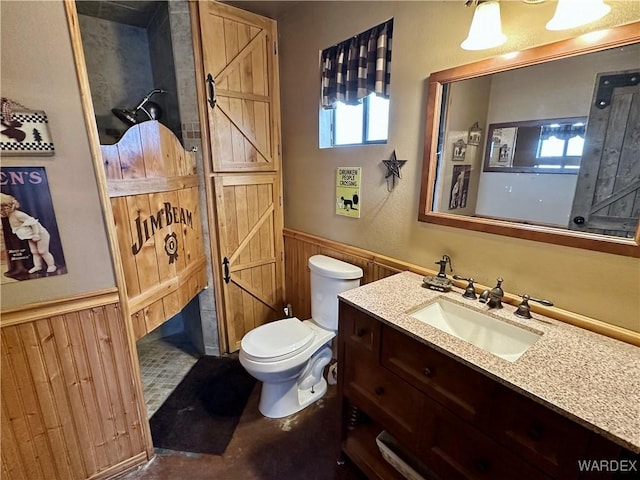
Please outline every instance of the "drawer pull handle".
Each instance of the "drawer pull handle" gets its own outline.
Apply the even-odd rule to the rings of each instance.
[[[376,395],[383,395],[385,391],[386,390],[383,387],[379,386],[376,387],[375,387],[374,391]]]
[[[356,335],[359,337],[363,337],[366,332],[367,331],[363,328],[358,328],[356,331]]]
[[[475,460],[474,466],[477,472],[481,474],[487,473],[489,469],[490,465],[489,461],[485,459]]]
[[[424,376],[429,377],[431,376],[433,372],[432,371],[430,368],[426,367],[425,367],[423,371]]]

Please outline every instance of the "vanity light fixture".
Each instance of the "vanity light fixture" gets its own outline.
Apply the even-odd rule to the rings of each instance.
[[[483,50],[501,45],[508,39],[502,32],[500,12],[500,6],[498,0],[468,0],[465,5],[468,6],[474,3],[478,4],[476,5],[469,33],[466,39],[462,42],[461,47],[466,50]]]
[[[466,50],[482,50],[500,46],[508,39],[502,32],[500,7],[499,0],[466,0],[465,6],[476,5],[475,10],[467,38],[462,42],[461,47]],[[546,25],[546,29],[554,31],[575,28],[598,20],[610,12],[611,7],[602,0],[558,0],[554,16]],[[530,5],[542,3],[547,0],[521,0]]]
[[[609,5],[605,4],[603,0],[558,0],[558,4],[554,16],[546,25],[547,30],[555,31],[569,29],[584,25],[600,19],[609,13],[611,8]]]

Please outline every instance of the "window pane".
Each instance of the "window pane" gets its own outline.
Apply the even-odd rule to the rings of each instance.
[[[334,130],[335,138],[334,145],[340,145],[362,143],[363,139],[363,105],[347,105],[339,101],[335,111],[335,121]]]
[[[584,137],[576,136],[569,139],[568,142],[567,151],[566,156],[581,156],[582,154],[584,143]]]
[[[539,157],[562,157],[564,154],[564,143],[566,142],[555,137],[551,137],[545,140],[542,140],[541,145]]]
[[[389,100],[380,97],[372,93],[368,98],[368,108],[367,131],[367,141],[374,141],[387,140],[388,132]]]

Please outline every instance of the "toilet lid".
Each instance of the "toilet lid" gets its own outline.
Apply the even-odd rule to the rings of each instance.
[[[312,340],[314,336],[313,330],[300,321],[297,317],[292,317],[265,324],[254,329],[245,335],[241,342],[241,347],[244,352],[256,358],[268,358],[279,357],[293,353],[307,346]]]

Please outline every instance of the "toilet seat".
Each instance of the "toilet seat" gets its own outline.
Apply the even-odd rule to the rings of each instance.
[[[309,345],[313,341],[315,334],[313,330],[296,317],[291,317],[262,325],[248,332],[241,340],[241,349],[247,357],[260,362],[274,362],[283,360],[294,356]]]

